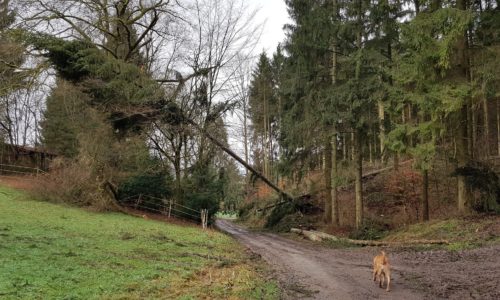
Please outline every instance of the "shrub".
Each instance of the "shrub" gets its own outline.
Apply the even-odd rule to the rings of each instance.
[[[61,159],[56,159],[51,166],[51,172],[38,177],[33,186],[33,190],[34,196],[42,200],[59,203],[66,203],[78,206],[88,206],[100,211],[112,209],[115,204],[112,195],[107,191],[104,183],[100,177],[93,173],[89,167],[83,161],[75,162],[71,162]]]
[[[142,196],[141,208],[145,209],[149,209],[153,211],[161,210],[164,205],[163,200],[171,197],[173,189],[173,182],[170,176],[163,173],[139,173],[128,178],[118,186],[118,197],[121,202],[126,202],[131,200],[135,201],[137,197]]]
[[[219,203],[223,196],[223,180],[218,172],[213,167],[209,166],[195,165],[192,173],[183,183],[183,192],[182,198],[184,205],[198,211],[202,209],[207,209],[209,214],[209,219],[219,210]]]
[[[465,166],[456,169],[452,175],[453,176],[465,176],[467,185],[472,189],[480,193],[480,197],[472,203],[472,207],[479,212],[493,212],[500,213],[500,179],[493,169],[487,165],[479,162],[472,162]]]
[[[257,204],[253,201],[252,201],[241,206],[238,211],[238,215],[240,219],[245,220],[247,219],[251,211],[255,208],[255,204]]]
[[[161,173],[142,173],[130,177],[121,183],[118,188],[119,195],[119,199],[123,199],[128,197],[132,197],[140,194],[160,198],[167,198],[171,196],[173,189],[173,183],[171,177],[165,174]]]
[[[380,221],[373,219],[366,219],[363,223],[362,227],[354,231],[349,234],[349,238],[353,239],[364,240],[377,240],[383,238],[387,233],[389,229],[388,225]]]
[[[271,228],[277,225],[285,216],[293,214],[297,212],[296,206],[295,202],[288,202],[281,205],[276,206],[271,212],[271,213],[268,217],[265,226],[267,228]]]
[[[408,222],[417,221],[419,220],[422,183],[422,176],[417,171],[406,169],[404,169],[397,172],[393,172],[385,182],[384,187],[388,194],[392,196],[396,204],[403,206]],[[413,216],[415,216],[413,221]]]

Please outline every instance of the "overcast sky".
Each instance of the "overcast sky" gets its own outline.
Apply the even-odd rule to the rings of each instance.
[[[283,29],[283,25],[289,22],[288,14],[284,0],[247,0],[250,7],[257,8],[259,9],[256,18],[258,23],[264,23],[264,28],[259,47],[255,50],[259,53],[264,49],[270,56],[274,51],[278,44],[284,40],[285,36]]]
[[[290,22],[284,0],[246,0],[249,10],[259,9],[258,10],[255,21],[258,24],[263,24],[263,31],[259,43],[254,51],[256,55],[260,54],[263,50],[267,52],[269,57],[271,57],[279,43],[284,41],[285,35],[283,29],[283,25]],[[225,120],[228,132],[228,141],[233,151],[234,151],[243,157],[242,124],[235,115],[228,115]],[[238,164],[238,165],[243,173],[243,168]]]

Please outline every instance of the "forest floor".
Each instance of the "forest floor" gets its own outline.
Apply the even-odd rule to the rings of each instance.
[[[285,299],[375,299],[379,298],[388,299],[500,299],[500,277],[497,272],[500,268],[500,244],[471,249],[451,250],[442,249],[421,251],[417,249],[401,248],[384,248],[388,254],[392,267],[391,293],[379,288],[371,279],[371,264],[373,257],[379,253],[380,248],[372,247],[334,249],[310,242],[286,238],[272,233],[251,231],[243,228],[227,220],[217,220],[217,227],[233,236],[257,256],[261,256],[274,268],[281,285]]]

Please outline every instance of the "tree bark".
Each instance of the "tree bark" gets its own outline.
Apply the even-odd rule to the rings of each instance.
[[[468,155],[470,158],[474,158],[474,133],[473,131],[475,118],[473,108],[472,110],[471,100],[469,97],[467,100],[467,130],[467,143]]]
[[[373,150],[372,141],[370,138],[368,141],[369,160],[369,163],[372,164],[373,164]]]
[[[337,178],[338,174],[337,159],[337,133],[334,133],[332,143],[332,183],[331,200],[332,204],[331,205],[332,211],[331,216],[332,214],[332,223],[335,227],[340,225],[339,220],[339,208],[337,194]]]
[[[338,172],[337,165],[337,128],[336,124],[334,124],[332,141],[328,141],[331,143],[331,176],[330,180],[331,184],[331,218],[333,226],[339,226],[339,212],[337,197],[337,188],[336,190]],[[331,75],[332,85],[335,86],[337,82],[337,37],[334,35],[332,39],[332,62]],[[338,22],[338,11],[337,0],[332,0],[333,16],[334,22]]]
[[[384,104],[382,101],[378,101],[377,105],[378,107],[379,128],[379,133],[380,147],[381,159],[383,163],[385,160],[385,117]]]
[[[468,125],[470,112],[469,103],[470,103],[469,99],[465,99],[459,114],[459,118],[457,144],[457,159],[458,167],[462,167],[466,166],[470,159],[469,123]],[[469,208],[471,195],[467,186],[465,176],[458,176],[458,182],[457,187],[458,191],[457,202],[458,209],[460,213],[464,213],[468,212]],[[458,42],[457,52],[459,60],[459,71],[464,78],[469,79],[469,63],[467,49],[468,45],[467,44],[466,31]],[[457,8],[460,10],[467,10],[467,0],[457,0]]]
[[[429,185],[429,181],[428,170],[424,168],[423,172],[423,176],[422,195],[422,204],[421,202],[422,210],[422,221],[428,221],[429,219],[429,199],[428,195]]]
[[[355,140],[355,135],[354,131],[352,132],[351,133],[351,145],[350,145],[351,147],[350,152],[351,156],[351,160],[354,161],[355,161],[355,147],[356,149]]]
[[[342,157],[343,161],[347,161],[348,160],[347,155],[347,143],[346,134],[344,133],[342,133]],[[499,141],[499,156],[500,154],[500,139]],[[498,131],[500,132],[500,130]],[[500,133],[498,134],[500,135]],[[500,125],[500,122],[499,123]]]
[[[484,132],[484,144],[486,153],[486,157],[490,157],[490,135],[489,124],[490,122],[489,117],[489,113],[488,102],[486,97],[484,94],[483,103],[483,112]]]
[[[324,150],[324,155],[325,159],[324,161],[325,165],[324,172],[324,178],[326,195],[324,209],[324,219],[325,223],[329,223],[332,218],[332,212],[331,203],[330,199],[332,199],[332,177],[331,179],[332,171],[332,144],[328,138],[325,143]]]
[[[497,153],[500,157],[500,98],[497,98],[496,101],[496,108],[497,134]]]
[[[353,157],[354,163],[356,167],[355,178],[355,194],[356,228],[359,229],[362,227],[363,219],[363,206],[362,183],[362,166],[363,162],[362,155],[362,144],[361,139],[362,129],[357,126],[356,124],[352,134],[353,140]],[[357,24],[356,45],[359,52],[363,51],[362,50],[362,37],[364,29],[362,19],[363,12],[362,11],[362,0],[357,1],[358,6],[357,17]],[[362,61],[359,55],[356,62],[355,77],[358,83],[361,75],[361,71]]]
[[[399,160],[399,156],[398,152],[394,152],[394,157],[393,155],[394,161],[394,169],[395,171],[399,171],[399,164],[400,166]]]
[[[362,182],[362,152],[361,133],[361,129],[357,129],[355,136],[355,155],[354,153],[355,159],[356,170],[355,179],[355,202],[356,208],[355,206],[356,216],[356,228],[359,229],[362,227],[363,217],[363,205]]]

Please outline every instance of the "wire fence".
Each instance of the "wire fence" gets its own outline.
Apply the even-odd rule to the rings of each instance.
[[[120,202],[123,206],[145,211],[163,215],[169,218],[173,217],[200,224],[205,228],[206,228],[208,220],[208,215],[207,210],[197,210],[178,203],[170,199],[160,198],[148,195],[139,194],[120,199]]]
[[[0,164],[0,176],[7,177],[13,177],[25,179],[32,179],[35,177],[39,175],[45,174],[46,172],[38,168],[29,167],[16,165],[4,164]]]

